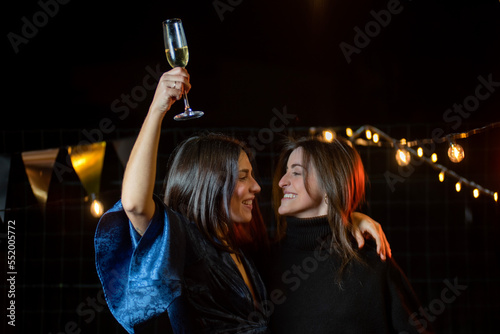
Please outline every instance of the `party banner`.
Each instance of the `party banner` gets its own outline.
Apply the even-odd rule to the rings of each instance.
[[[44,210],[47,199],[49,187],[55,161],[59,152],[59,148],[54,149],[42,150],[37,151],[22,152],[22,158],[25,168],[33,193],[41,206]]]
[[[125,167],[127,163],[130,154],[133,146],[135,142],[135,138],[124,138],[126,139],[121,139],[113,141],[113,145],[121,163],[123,167]]]
[[[93,143],[93,144],[73,146],[68,148],[68,152],[74,169],[87,193],[90,197],[93,194],[97,196],[99,194],[101,177],[106,146],[106,142]]]
[[[9,177],[11,162],[10,156],[0,155],[0,217],[2,222],[6,221],[5,220],[5,213],[7,194]]]

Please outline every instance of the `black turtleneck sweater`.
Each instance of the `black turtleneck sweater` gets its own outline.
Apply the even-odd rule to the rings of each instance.
[[[271,333],[319,333],[356,333],[429,333],[430,324],[422,314],[418,301],[406,277],[392,258],[381,262],[374,244],[366,243],[363,249],[358,251],[362,261],[353,260],[346,268],[339,284],[338,273],[341,258],[334,252],[328,252],[331,232],[326,216],[309,219],[287,218],[287,236],[277,245],[273,246],[272,256],[268,258],[269,268],[263,270],[263,276],[267,283],[269,296],[268,301],[271,306]]]

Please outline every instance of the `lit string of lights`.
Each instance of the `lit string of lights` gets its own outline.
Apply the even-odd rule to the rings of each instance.
[[[428,157],[424,156],[422,147],[421,146],[425,144],[437,144],[449,142],[448,156],[452,162],[457,163],[463,160],[465,153],[462,147],[456,143],[456,139],[464,139],[474,135],[482,133],[493,128],[500,127],[500,122],[496,122],[480,128],[465,132],[449,134],[443,137],[428,139],[422,139],[410,141],[394,139],[379,129],[369,125],[364,125],[354,132],[349,128],[345,129],[346,134],[350,141],[357,145],[366,146],[381,146],[385,144],[397,149],[396,154],[396,161],[401,167],[410,164],[412,156],[417,157],[439,172],[439,181],[443,182],[446,175],[457,179],[455,186],[456,191],[460,192],[463,185],[469,186],[473,188],[473,195],[476,199],[482,193],[492,196],[495,202],[498,202],[498,193],[484,187],[457,174],[457,173],[443,165],[437,163],[437,154],[433,153]],[[100,217],[104,211],[102,203],[98,201],[96,196],[93,192],[91,195],[85,197],[85,202],[91,202],[90,208],[91,214],[95,217]],[[332,141],[336,135],[335,131],[323,128],[309,128],[310,135],[320,135],[325,141]],[[38,204],[21,208],[10,208],[0,209],[0,212],[6,212],[31,208],[40,206]],[[366,139],[360,137],[365,134]],[[384,143],[379,140],[385,139]],[[417,147],[416,151],[413,147]]]
[[[346,134],[349,140],[357,145],[366,146],[382,146],[381,138],[390,146],[397,149],[395,157],[397,163],[401,166],[406,166],[410,164],[412,156],[417,158],[424,162],[439,172],[438,177],[440,182],[443,182],[446,176],[456,179],[455,190],[459,193],[464,185],[473,188],[473,196],[477,199],[481,192],[491,197],[498,203],[498,192],[493,191],[461,176],[454,171],[441,164],[437,163],[437,154],[433,153],[428,157],[424,155],[424,150],[421,145],[430,144],[438,144],[448,142],[448,157],[453,163],[458,163],[464,159],[465,155],[463,147],[456,143],[456,139],[464,139],[477,134],[482,133],[493,128],[500,127],[500,122],[496,122],[483,127],[474,129],[467,132],[455,133],[450,134],[437,138],[408,141],[405,139],[398,140],[390,136],[379,129],[369,125],[360,126],[354,133],[351,128],[346,128]],[[325,130],[320,133],[324,140],[331,141],[335,137],[335,133],[329,130]],[[366,139],[360,137],[364,134]],[[316,128],[311,130],[316,133]]]

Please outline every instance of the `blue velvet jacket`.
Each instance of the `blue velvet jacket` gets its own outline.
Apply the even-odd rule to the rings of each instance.
[[[142,237],[133,228],[119,202],[100,219],[95,235],[96,267],[109,308],[116,319],[130,333],[137,333],[149,323],[167,313],[174,333],[267,333],[269,313],[265,305],[266,290],[254,264],[244,255],[242,261],[252,282],[257,299],[255,303],[250,292],[229,253],[219,250],[204,237],[194,223],[187,221],[184,217],[168,208],[156,197],[156,212],[148,228]]]

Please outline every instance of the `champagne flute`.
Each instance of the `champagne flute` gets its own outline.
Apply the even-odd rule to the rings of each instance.
[[[188,47],[181,19],[173,18],[174,19],[169,19],[163,22],[163,28],[165,47],[165,51],[167,59],[172,68],[177,67],[186,67],[189,59],[189,54]],[[174,119],[178,121],[198,118],[204,115],[204,111],[194,111],[191,109],[188,101],[186,91],[183,95],[185,108],[184,112],[175,116]]]

